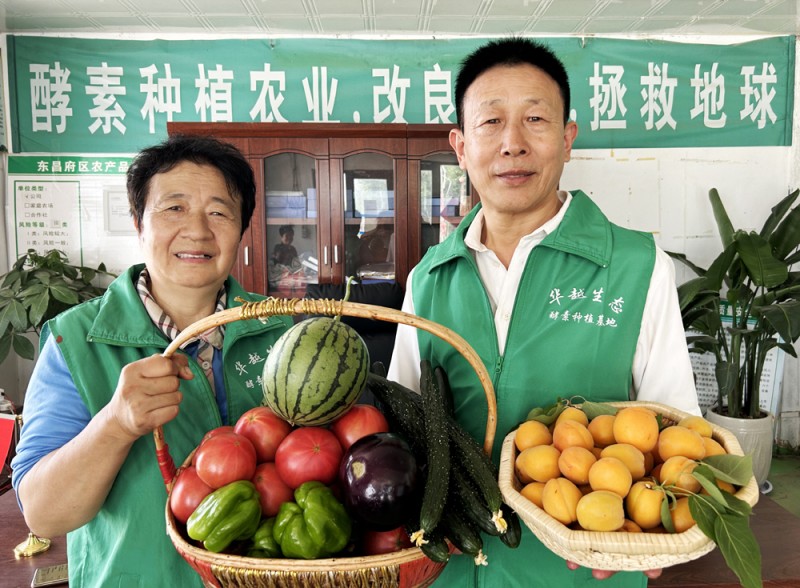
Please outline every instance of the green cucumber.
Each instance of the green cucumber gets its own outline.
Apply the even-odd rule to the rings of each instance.
[[[450,441],[450,451],[451,461],[463,468],[492,513],[492,520],[498,533],[504,533],[507,525],[502,513],[502,497],[497,481],[498,474],[496,466],[484,452],[482,447],[452,418],[448,418],[447,423]],[[424,413],[420,395],[394,382],[370,373],[367,379],[368,389],[380,403],[391,427],[408,440],[418,460],[425,464],[427,453],[425,441]]]
[[[476,487],[464,472],[462,466],[453,463],[450,473],[450,489],[445,509],[454,508],[460,510],[482,532],[496,536],[501,534],[494,523],[492,512],[482,498]]]
[[[370,372],[381,377],[386,378],[387,374],[387,370],[385,365],[380,361],[376,361],[371,364]]]
[[[503,517],[501,507],[503,503],[502,497],[497,480],[498,476],[497,468],[485,453],[480,445],[454,421],[451,419],[449,423],[452,455],[453,461],[462,465],[471,480],[476,486],[482,498],[486,503],[492,513],[492,519],[498,532],[502,534],[506,531],[507,524]]]
[[[521,527],[519,517],[515,511],[513,511],[509,505],[504,503],[502,506],[503,516],[507,523],[508,524],[506,532],[501,534],[499,539],[510,548],[515,548],[519,546],[521,539]]]
[[[379,408],[387,419],[391,430],[395,432],[408,441],[419,464],[426,464],[427,454],[425,443],[425,434],[423,414],[420,395],[396,382],[388,380],[374,373],[370,373],[367,378],[366,389],[376,398]]]
[[[464,517],[456,510],[452,509],[447,511],[441,522],[441,527],[444,534],[452,543],[456,547],[463,553],[472,556],[474,561],[475,565],[488,565],[487,557],[482,553],[483,542],[479,531]]]
[[[455,418],[454,400],[447,376],[445,370],[440,366],[436,366],[434,369],[434,374],[447,414],[451,417]]]
[[[425,534],[436,528],[443,512],[449,484],[450,466],[450,444],[446,410],[441,397],[441,391],[436,381],[431,364],[428,360],[422,360],[420,385],[424,417],[425,439],[427,459],[427,467],[420,512],[420,527],[411,535],[411,539],[418,547],[425,539]]]
[[[425,543],[420,546],[421,551],[432,561],[438,563],[444,563],[448,561],[450,557],[450,550],[443,534],[439,532],[435,531],[430,533]]]

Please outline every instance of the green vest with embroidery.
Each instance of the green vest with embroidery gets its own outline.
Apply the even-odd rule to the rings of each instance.
[[[90,522],[68,534],[67,543],[71,586],[121,587],[202,586],[201,580],[176,551],[166,533],[165,521],[166,489],[157,464],[153,435],[148,434],[135,441],[102,508]],[[49,322],[42,339],[50,332],[59,346],[76,386],[92,417],[109,402],[115,391],[122,367],[129,363],[165,351],[169,341],[152,322],[135,289],[135,283],[143,266],[137,265],[115,280],[104,295],[67,311]],[[268,351],[277,339],[293,323],[289,317],[271,317],[267,320],[241,320],[226,324],[223,348],[224,375],[230,422],[223,423],[213,393],[201,367],[193,360],[188,361],[195,377],[180,384],[183,397],[178,417],[163,426],[164,436],[176,466],[181,465],[208,430],[226,424],[232,424],[247,410],[262,403],[261,373]],[[246,292],[230,277],[226,283],[228,307],[241,305],[235,299],[257,300],[262,298]]]
[[[477,211],[477,206],[446,241],[432,248],[414,270],[412,287],[415,313],[448,327],[464,337],[479,355],[492,378],[497,400],[497,432],[492,456],[497,463],[504,437],[520,423],[531,409],[577,395],[595,401],[627,400],[632,379],[632,363],[655,259],[653,236],[613,225],[584,193],[577,191],[557,228],[530,252],[520,282],[503,355],[499,353],[493,314],[472,253],[464,243],[465,234]],[[552,586],[593,585],[588,570],[571,572],[562,560],[548,551],[526,528],[520,548],[514,551],[487,536],[488,567],[476,567],[466,558],[456,556],[437,585],[447,586],[474,577],[477,586]],[[476,440],[483,441],[488,410],[485,395],[472,367],[449,344],[422,330],[417,330],[421,356],[446,369],[453,392],[456,415],[462,425]],[[602,587],[643,586],[643,574],[620,574]]]

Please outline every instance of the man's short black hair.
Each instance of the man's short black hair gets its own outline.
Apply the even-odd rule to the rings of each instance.
[[[294,234],[294,229],[292,225],[281,225],[279,228],[279,234],[281,237],[288,233]]]
[[[457,114],[459,127],[463,130],[464,126],[463,100],[468,88],[481,74],[496,66],[504,66],[531,65],[541,70],[555,81],[559,87],[564,105],[564,122],[569,121],[570,101],[570,90],[568,76],[564,65],[551,49],[538,42],[518,37],[512,37],[492,41],[475,50],[462,61],[455,85],[455,95]]]
[[[128,169],[126,181],[130,213],[136,220],[137,226],[141,226],[151,179],[157,174],[167,172],[183,162],[212,166],[220,171],[231,195],[239,200],[242,221],[241,234],[247,229],[255,207],[255,182],[252,168],[239,150],[234,146],[211,137],[180,135],[170,137],[160,144],[146,148],[139,152]]]

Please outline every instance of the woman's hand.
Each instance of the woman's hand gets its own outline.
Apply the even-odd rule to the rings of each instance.
[[[131,363],[122,369],[115,393],[107,408],[110,420],[115,422],[121,436],[134,440],[173,419],[178,413],[178,408],[182,398],[179,388],[180,380],[192,379],[193,375],[188,365],[188,360],[186,356],[178,354],[168,358],[157,354]]]
[[[594,579],[601,580],[608,579],[616,573],[615,571],[592,569],[592,575]],[[655,579],[659,577],[663,570],[659,568],[657,569],[647,570],[643,572],[649,579]],[[572,570],[576,570],[581,566],[575,562],[567,561],[567,567]]]

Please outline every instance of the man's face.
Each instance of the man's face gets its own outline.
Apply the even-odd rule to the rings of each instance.
[[[526,65],[498,66],[485,71],[468,87],[463,100],[463,130],[451,130],[450,141],[458,157],[460,167],[466,170],[486,209],[505,214],[522,214],[535,210],[555,198],[564,164],[569,161],[573,142],[577,133],[577,125],[563,121],[563,102],[557,83],[540,69]]]
[[[159,293],[187,290],[187,294],[197,294],[197,288],[215,292],[222,286],[234,264],[240,239],[241,212],[238,200],[231,195],[221,173],[212,166],[182,162],[167,172],[157,174],[151,179],[142,223],[137,227],[140,243],[152,281],[153,293],[158,300]]]

